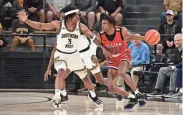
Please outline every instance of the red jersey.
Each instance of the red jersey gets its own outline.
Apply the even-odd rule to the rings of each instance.
[[[121,27],[117,26],[115,26],[115,34],[114,32],[115,36],[114,39],[111,41],[107,38],[105,32],[101,32],[100,34],[101,38],[101,41],[105,48],[110,50],[113,56],[115,57],[127,51],[125,50],[128,50],[128,45],[126,41],[125,42],[121,32],[121,30],[122,32]]]
[[[121,61],[125,61],[129,62],[130,65],[131,61],[131,54],[130,49],[129,49],[126,41],[124,41],[124,39],[122,35],[122,28],[118,26],[115,26],[115,30],[114,37],[112,40],[109,40],[106,35],[105,32],[102,32],[100,33],[101,41],[105,48],[109,50],[112,54],[112,58],[108,58],[109,68],[118,69],[118,67]]]

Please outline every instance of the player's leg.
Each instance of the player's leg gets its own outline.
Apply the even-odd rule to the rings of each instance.
[[[116,83],[118,79],[119,78],[117,72],[118,74],[118,71],[114,69],[109,69],[108,72],[108,87],[110,91],[116,94],[124,96],[130,99],[129,103],[125,106],[125,109],[130,109],[134,107],[138,102],[134,95],[128,92],[122,88],[116,86]]]
[[[91,81],[88,76],[87,71],[88,70],[84,70],[82,71],[75,71],[75,72],[80,78],[80,80],[81,78],[83,82],[85,87],[88,89],[89,93],[88,98],[89,96],[89,99],[93,101],[97,106],[103,107],[103,104],[101,100],[99,99],[94,90],[94,87]]]
[[[119,77],[122,77],[127,84],[128,85],[129,85],[134,92],[139,101],[139,105],[142,106],[146,104],[144,95],[141,94],[138,90],[135,84],[132,79],[127,73],[127,72],[129,68],[129,62],[125,60],[126,61],[121,60],[123,61],[120,61],[119,70],[118,68],[118,73]]]

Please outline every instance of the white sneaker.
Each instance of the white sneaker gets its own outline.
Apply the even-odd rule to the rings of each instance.
[[[55,109],[60,109],[61,107],[61,96],[57,94],[58,95],[54,95],[53,98],[53,105]]]

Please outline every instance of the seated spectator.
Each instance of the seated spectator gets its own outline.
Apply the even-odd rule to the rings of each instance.
[[[92,30],[93,30],[93,29],[95,22],[95,16],[96,4],[96,0],[73,0],[71,1],[72,5],[76,6],[80,11],[80,16],[83,21],[87,23],[89,29]]]
[[[169,94],[168,94],[164,96],[169,97],[174,94],[175,94],[176,90],[175,83],[176,81],[177,69],[173,69],[170,67],[161,67],[158,73],[157,81],[156,82],[155,91],[153,93],[147,94],[150,96],[161,96],[162,94],[162,88],[166,78],[169,77],[170,77],[170,81]],[[174,52],[178,55],[175,55],[175,59],[177,63],[182,63],[182,58],[181,60],[182,52],[182,34],[178,33],[180,34],[176,34],[174,37],[174,39],[176,50]],[[176,51],[178,52],[175,52]]]
[[[150,62],[150,51],[148,46],[143,42],[139,40],[135,40],[134,39],[133,44],[130,45],[129,48],[131,51],[132,58],[131,71],[131,75],[132,79],[136,85],[138,84],[139,76],[135,75],[134,76],[134,71],[143,71],[143,67],[142,64],[149,64]]]
[[[173,10],[175,15],[174,14],[175,19],[176,17],[178,21],[182,28],[182,0],[164,0],[164,3],[163,4],[165,8],[165,11],[172,10]],[[162,24],[166,23],[166,19],[165,12],[163,12],[161,16],[161,24]]]
[[[66,6],[66,5],[71,4],[71,1],[69,0],[44,0],[44,6],[45,4],[44,9],[44,11],[47,13],[43,13],[47,16],[44,16],[46,19],[45,18],[46,22],[52,22],[50,21],[57,19],[55,20],[60,20],[60,10]]]
[[[172,35],[179,33],[181,33],[181,28],[177,22],[178,21],[176,21],[172,18],[174,18],[174,12],[172,10],[168,10],[166,13],[166,23],[160,25],[159,29],[159,33],[162,34],[174,34]],[[167,36],[162,35],[161,38],[160,42],[157,46],[157,53],[164,53],[168,50],[167,49],[171,48],[175,48],[174,47],[173,37]]]
[[[11,52],[15,52],[16,51],[16,47],[20,44],[26,44],[30,47],[30,51],[33,52],[35,52],[35,48],[33,38],[32,40],[32,36],[25,36],[21,35],[19,36],[14,36],[12,40],[11,48]],[[28,34],[33,32],[33,29],[29,26],[27,25],[19,19],[15,20],[14,20],[12,24],[12,33],[23,34]]]
[[[183,94],[182,85],[182,62],[180,63],[175,66],[170,66],[173,72],[174,71],[177,69],[176,83],[176,87],[178,88],[178,92],[176,94],[169,96],[175,98],[181,97],[182,99],[182,92]]]
[[[1,48],[5,47],[8,43],[3,36],[0,36],[0,51],[1,49]],[[2,31],[2,26],[0,22],[0,34]]]
[[[39,16],[39,22],[40,22],[44,23],[45,21],[43,6],[43,0],[24,0],[23,2],[23,6],[27,13],[30,19],[33,20],[37,21],[37,16]]]
[[[100,13],[106,13],[110,15],[118,22],[117,25],[121,25],[122,23],[122,12],[123,4],[123,0],[99,0],[97,7],[99,9],[99,13],[97,13],[97,21],[101,20],[100,19]]]
[[[19,11],[21,9],[17,0],[0,0],[0,22],[1,22],[3,27],[5,27],[2,29],[9,29],[11,26],[12,21],[15,19],[17,14],[16,15],[17,11]],[[8,20],[8,24],[7,22]]]

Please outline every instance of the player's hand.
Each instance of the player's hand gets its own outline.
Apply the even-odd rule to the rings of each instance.
[[[49,69],[47,69],[44,75],[44,81],[47,81],[48,80],[48,76],[51,75],[51,70]]]
[[[28,15],[26,15],[26,12],[22,11],[21,11],[16,14],[18,14],[17,17],[24,22],[28,19]]]
[[[94,55],[91,57],[93,62],[96,64],[98,63],[98,60],[96,56]]]
[[[102,48],[103,54],[104,54],[106,58],[111,58],[112,57],[112,53],[106,49],[104,48]]]

